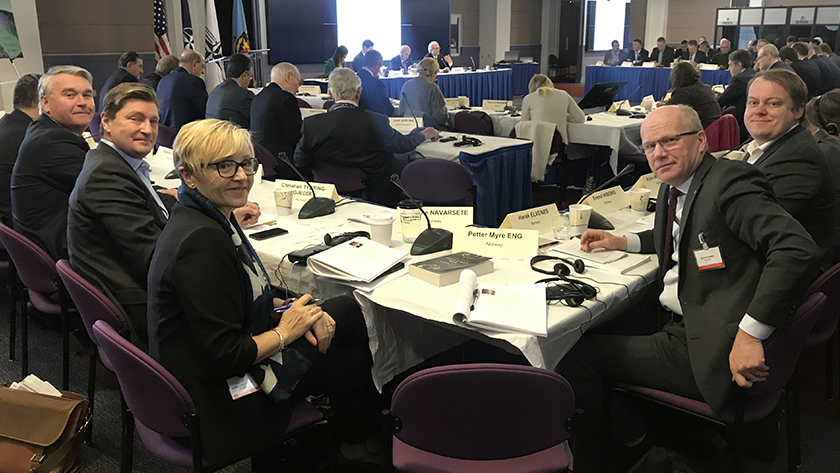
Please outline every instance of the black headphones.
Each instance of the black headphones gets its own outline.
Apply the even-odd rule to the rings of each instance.
[[[581,274],[585,271],[585,264],[583,260],[579,259],[572,260],[567,258],[545,255],[537,255],[531,259],[530,263],[532,270],[541,273],[559,277],[571,275],[571,271],[567,265],[571,265],[574,269],[576,273]],[[550,271],[535,267],[536,264],[543,261],[549,261],[553,260],[560,261],[552,267],[554,268]]]
[[[454,146],[459,147],[467,146],[471,146],[475,147],[480,146],[483,144],[479,139],[465,135],[461,135],[461,140],[453,143]]]
[[[365,231],[356,231],[352,232],[347,232],[334,236],[328,233],[324,237],[324,243],[328,246],[335,246],[352,239],[357,237],[361,237],[370,238],[369,232]]]
[[[554,276],[537,281],[536,283],[546,283],[546,300],[551,301],[562,301],[566,305],[572,307],[580,306],[586,299],[593,299],[597,293],[596,288],[589,284],[579,280],[567,277],[572,273],[567,264],[572,265],[576,273],[582,273],[585,269],[585,264],[580,258],[573,261],[569,259],[545,255],[537,255],[530,260],[531,269],[537,272]],[[561,261],[555,264],[552,271],[537,268],[536,263],[549,260]]]
[[[825,95],[825,93],[817,98],[816,105],[816,111],[819,118],[822,126],[829,134],[833,136],[837,136],[839,131],[837,124],[833,123],[826,123],[826,121],[820,110],[821,101]]]

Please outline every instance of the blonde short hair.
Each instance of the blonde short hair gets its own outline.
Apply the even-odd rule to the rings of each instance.
[[[438,73],[440,69],[438,62],[434,59],[430,57],[428,57],[421,60],[418,64],[417,68],[417,72],[420,77],[428,78]]]
[[[211,163],[243,151],[253,158],[254,150],[248,130],[240,127],[228,121],[215,119],[206,119],[188,123],[181,128],[174,142],[173,149],[173,160],[176,167],[183,165],[189,169],[194,171],[206,166]]]

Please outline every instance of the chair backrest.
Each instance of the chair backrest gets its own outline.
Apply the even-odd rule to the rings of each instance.
[[[827,299],[824,310],[821,317],[817,319],[811,332],[805,342],[806,346],[813,346],[826,342],[833,334],[837,327],[840,316],[840,262],[820,275],[811,285],[806,293],[806,298],[815,293],[824,293]]]
[[[158,134],[156,142],[157,145],[166,147],[172,149],[177,133],[175,130],[166,125],[159,123],[158,126]]]
[[[361,169],[355,168],[341,167],[320,161],[316,161],[312,168],[313,176],[315,181],[334,184],[338,193],[342,194],[362,190],[366,187],[364,183],[365,175]]]
[[[492,131],[483,120],[472,114],[468,111],[457,112],[454,118],[454,128],[456,132],[463,133],[483,135],[491,135]]]
[[[721,114],[722,116],[728,114],[734,115],[736,108],[735,106],[727,106],[721,110]]]
[[[392,400],[392,413],[400,420],[401,430],[394,434],[400,441],[418,449],[444,456],[470,460],[495,460],[518,457],[542,451],[562,443],[570,436],[565,429],[566,422],[574,412],[574,393],[568,382],[560,375],[548,370],[526,366],[491,364],[470,364],[435,367],[410,375],[396,388]]]
[[[740,130],[736,118],[730,114],[725,114],[716,120],[705,129],[706,133],[709,152],[725,151],[734,149],[738,147],[740,138]]]
[[[57,290],[56,279],[55,263],[45,251],[30,240],[4,224],[0,223],[0,241],[5,248],[15,266],[16,271],[21,281],[28,290],[44,294],[52,294]]]
[[[155,360],[121,336],[105,320],[98,320],[93,325],[94,339],[101,352],[106,356],[118,379],[121,391],[129,409],[137,421],[159,434],[169,437],[189,437],[190,431],[182,419],[196,412],[191,398],[180,382]]]
[[[411,162],[404,168],[401,174],[401,178],[406,189],[415,199],[422,200],[425,205],[470,205],[471,194],[470,190],[473,184],[472,177],[468,170],[461,164],[439,159],[419,159]]]
[[[335,103],[333,100],[326,100],[323,105],[323,109],[327,110],[332,107]]]
[[[86,330],[91,340],[96,340],[93,334],[93,324],[98,320],[104,320],[112,327],[120,331],[127,330],[129,326],[125,317],[121,310],[97,288],[87,281],[72,268],[68,260],[63,259],[56,262],[56,270],[81,317]]]
[[[312,108],[310,104],[306,101],[298,97],[297,100],[300,109],[301,108]]]
[[[263,168],[264,178],[269,179],[274,179],[276,175],[275,167],[277,163],[277,161],[270,151],[258,143],[254,142],[253,145],[256,158]]]
[[[94,141],[98,142],[101,140],[102,136],[100,128],[101,128],[101,115],[95,112],[89,124],[89,131]]]

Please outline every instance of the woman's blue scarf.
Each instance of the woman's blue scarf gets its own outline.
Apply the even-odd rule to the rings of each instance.
[[[268,276],[259,258],[233,216],[229,220],[204,196],[197,190],[182,184],[178,190],[178,200],[180,204],[201,212],[215,221],[230,235],[243,268],[246,279],[242,287],[244,320],[241,333],[251,336],[269,331],[273,328],[272,315],[274,309]],[[251,367],[248,371],[260,387],[262,391],[274,401],[279,403],[287,399],[311,363],[296,350],[290,347],[273,356],[265,359]]]

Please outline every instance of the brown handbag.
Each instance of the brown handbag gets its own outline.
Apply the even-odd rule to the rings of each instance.
[[[71,473],[82,469],[75,458],[81,446],[90,415],[89,402],[85,397],[71,392],[63,391],[61,397],[51,396],[0,386],[0,473]]]

